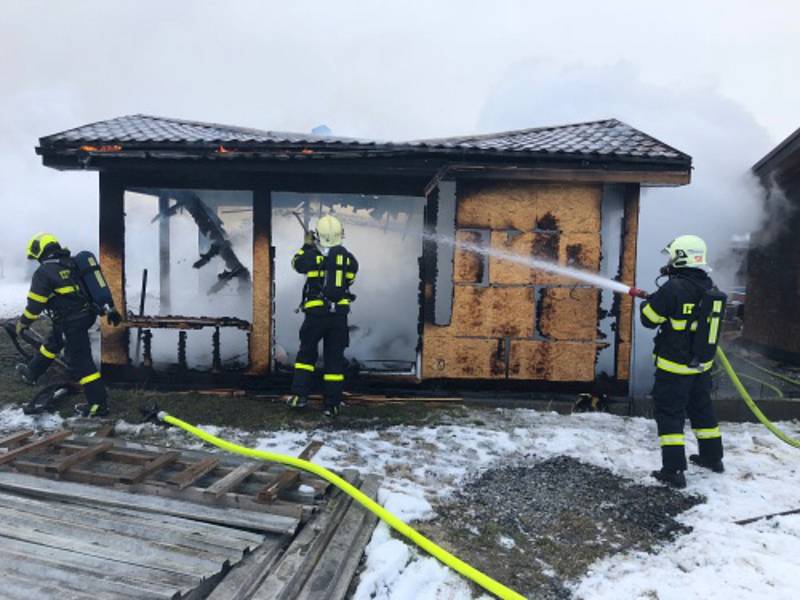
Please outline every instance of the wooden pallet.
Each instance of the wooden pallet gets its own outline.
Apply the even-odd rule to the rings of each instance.
[[[67,430],[34,437],[32,431],[21,431],[0,440],[0,464],[21,473],[91,485],[106,486],[135,493],[142,493],[169,498],[181,499],[217,507],[230,507],[290,517],[304,521],[312,514],[315,501],[325,493],[329,484],[316,478],[285,467],[262,462],[247,462],[225,455],[194,451],[169,449],[109,439],[74,436]],[[312,458],[322,445],[313,441],[300,455],[307,459]],[[300,485],[310,491],[299,492]]]
[[[196,450],[171,449],[101,437],[79,437],[66,430],[37,435],[30,431],[20,431],[0,439],[0,579],[3,598],[54,597],[85,598],[321,598],[343,599],[376,521],[371,514],[323,481],[294,469]],[[364,492],[376,497],[378,480],[370,477],[364,483]],[[311,459],[322,445],[313,441],[300,455]],[[342,475],[355,486],[362,483],[356,471],[346,471]]]

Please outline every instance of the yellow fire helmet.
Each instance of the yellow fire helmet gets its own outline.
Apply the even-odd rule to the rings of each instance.
[[[320,245],[328,248],[340,245],[344,237],[344,231],[342,223],[335,217],[331,215],[324,215],[318,221],[316,227],[317,234]]]
[[[676,268],[701,268],[705,269],[708,267],[707,258],[707,245],[703,239],[695,235],[682,235],[671,241],[661,252],[669,257],[669,265]]]
[[[26,254],[27,258],[33,260],[39,260],[45,252],[47,248],[55,244],[56,246],[61,247],[57,239],[54,235],[47,233],[39,233],[30,239],[27,245]]]

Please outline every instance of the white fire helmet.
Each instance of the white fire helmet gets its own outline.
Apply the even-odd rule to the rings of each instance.
[[[340,245],[344,237],[344,230],[341,222],[335,217],[331,215],[324,215],[318,221],[316,227],[317,234],[320,245],[325,248],[329,248]]]
[[[676,268],[700,268],[708,270],[707,253],[707,246],[703,239],[695,235],[682,235],[671,241],[661,252],[669,257],[669,266]]]

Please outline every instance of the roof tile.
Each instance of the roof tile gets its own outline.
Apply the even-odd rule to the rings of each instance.
[[[350,146],[366,147],[400,152],[404,151],[427,150],[432,152],[460,150],[465,154],[510,153],[528,156],[542,155],[555,156],[606,156],[671,160],[691,160],[687,155],[618,120],[614,119],[558,126],[533,128],[492,134],[416,140],[407,142],[382,142],[374,140],[267,131],[231,126],[143,115],[130,115],[86,125],[42,138],[39,142],[44,149],[87,144],[110,145],[123,143],[144,146],[151,144],[167,144],[213,146],[228,144],[263,146],[267,145],[309,145],[333,147]]]

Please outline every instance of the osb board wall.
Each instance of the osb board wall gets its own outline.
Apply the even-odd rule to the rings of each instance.
[[[452,320],[446,327],[425,323],[423,338],[422,378],[504,378],[555,381],[589,381],[594,380],[598,313],[598,290],[576,287],[572,280],[494,257],[486,258],[469,249],[457,248],[454,259],[454,290]],[[601,249],[600,230],[602,187],[593,184],[489,183],[459,183],[457,189],[456,239],[471,245],[489,244],[497,251],[546,259],[591,270],[599,270]]]
[[[639,185],[630,185],[626,192],[623,231],[623,241],[620,277],[621,281],[631,286],[635,285],[639,207]],[[631,296],[616,295],[615,301],[618,307],[616,362],[616,379],[629,381],[633,339],[634,300]]]

